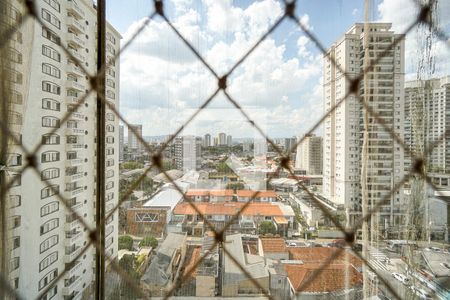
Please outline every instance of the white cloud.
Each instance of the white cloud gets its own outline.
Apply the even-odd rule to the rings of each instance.
[[[162,21],[151,21],[151,23],[124,54],[121,58],[121,110],[131,123],[143,123],[145,135],[154,135],[167,134],[177,129],[212,92],[216,87],[216,81],[210,73]],[[321,76],[322,57],[311,53],[308,49],[310,45],[306,36],[297,36],[291,42],[297,46],[298,57],[287,55],[286,44],[277,43],[273,37],[268,37],[233,73],[228,83],[230,93],[246,110],[250,108],[256,121],[266,122],[272,135],[290,136],[306,130],[315,118],[322,113],[322,100],[321,87],[318,80]],[[282,13],[281,3],[273,0],[265,0],[254,3],[245,8],[236,7],[229,1],[204,0],[206,10],[203,15],[189,8],[189,0],[174,1],[176,13],[173,22],[174,26],[198,49],[206,60],[220,75],[227,71],[254,43]],[[222,95],[211,104],[211,108],[232,108]],[[209,118],[199,120],[206,132],[218,120],[210,113]],[[124,35],[124,41],[128,39],[143,21],[142,20],[131,25]],[[236,136],[247,135],[242,126],[231,126],[230,133]],[[311,31],[308,15],[303,15],[300,21]]]

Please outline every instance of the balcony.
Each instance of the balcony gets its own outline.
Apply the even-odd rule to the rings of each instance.
[[[85,130],[77,128],[66,128],[66,134],[69,135],[85,135]]]
[[[70,53],[77,59],[81,62],[83,62],[83,64],[86,60],[85,56],[82,55],[77,51],[71,48],[69,48]]]
[[[67,67],[67,72],[70,74],[78,76],[84,76],[84,74],[83,70],[74,64],[73,63],[69,63]]]
[[[73,211],[77,211],[83,207],[83,203],[81,202],[77,202],[71,206],[71,208]]]
[[[67,20],[67,24],[69,28],[70,28],[74,31],[78,33],[83,33],[86,31],[86,27],[74,17],[75,16],[70,15]]]
[[[65,285],[62,290],[62,292],[63,296],[67,296],[71,294],[80,290],[80,286],[82,282],[82,278],[81,276],[77,276],[75,277],[71,277],[76,279],[72,280],[65,280]]]
[[[66,268],[69,270],[67,274],[69,275],[69,277],[76,275],[81,269],[82,265],[81,261],[77,260],[79,261],[74,261],[73,263],[66,265]]]
[[[75,189],[65,191],[66,195],[69,197],[73,197],[80,194],[84,191],[84,188],[82,187],[78,187],[74,188]]]
[[[82,158],[76,158],[74,159],[66,160],[66,167],[69,167],[81,165],[84,161],[84,159]]]
[[[67,99],[67,103],[72,104],[78,104],[82,99],[82,98],[71,96],[67,96],[66,99]]]
[[[74,17],[79,19],[84,18],[85,14],[85,12],[76,4],[72,1],[68,1],[67,4],[67,8],[68,12],[70,12]]]
[[[64,257],[64,261],[65,263],[69,263],[73,261],[78,255],[81,251],[83,249],[79,246],[75,246],[77,247],[66,247],[66,251]]]
[[[72,46],[78,49],[79,48],[85,48],[86,44],[81,38],[76,35],[72,33],[68,33],[67,38],[67,44],[70,46]]]
[[[66,88],[69,89],[74,89],[80,91],[85,91],[85,85],[79,82],[71,80],[67,80],[66,83]]]
[[[71,181],[76,181],[82,179],[84,175],[83,172],[81,172],[74,174],[70,175],[66,175],[66,180]]]
[[[86,117],[82,114],[77,112],[73,112],[72,114],[72,118],[75,119],[80,120],[84,120],[85,118]]]
[[[65,230],[69,231],[72,230],[76,230],[80,224],[80,221],[78,219],[69,216],[69,217],[66,218],[66,222],[64,226]],[[65,240],[70,244],[72,244],[69,240]]]
[[[69,245],[74,243],[80,239],[82,235],[82,231],[76,231],[74,232],[66,232],[66,240],[65,240]]]

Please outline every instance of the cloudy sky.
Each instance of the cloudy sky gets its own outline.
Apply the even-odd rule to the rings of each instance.
[[[267,38],[248,59],[234,71],[228,83],[230,95],[240,103],[251,118],[273,137],[284,137],[303,134],[323,114],[321,81],[322,73],[322,55],[294,23],[286,19],[271,36]],[[144,135],[163,135],[173,133],[212,94],[217,86],[213,76],[160,18],[155,18],[121,56],[120,109],[129,122],[143,124]],[[192,44],[219,75],[224,74],[255,42],[283,12],[283,3],[273,0],[252,1],[212,0],[165,0],[165,11],[174,25]],[[348,0],[325,0],[315,1],[298,1],[296,13],[307,26],[327,48],[354,23],[363,21],[364,1]],[[226,132],[236,137],[256,136],[255,132],[238,111],[221,94],[184,130],[186,134],[198,134]],[[107,18],[123,35],[122,44],[127,41],[152,11],[152,0],[108,0]],[[401,33],[412,21],[417,9],[410,0],[372,0],[370,19],[393,23],[393,29]],[[406,69],[408,79],[415,79],[419,54],[425,42],[422,29],[415,30],[407,36]],[[450,74],[450,52],[443,42],[435,42],[431,51],[435,60],[434,75]],[[450,16],[450,1],[440,1],[438,20],[440,25],[448,32]]]

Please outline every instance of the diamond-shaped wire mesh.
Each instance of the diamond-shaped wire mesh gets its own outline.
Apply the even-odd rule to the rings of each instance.
[[[96,74],[89,74],[83,65],[65,45],[59,42],[59,47],[69,59],[77,62],[80,69],[89,80],[90,89],[80,96],[72,110],[68,111],[60,121],[59,126],[49,131],[49,134],[57,133],[85,102],[90,95],[97,94],[98,100],[112,112],[129,128],[153,159],[151,165],[129,185],[123,196],[124,199],[128,198],[132,193],[145,179],[151,170],[157,169],[165,175],[167,179],[183,196],[183,200],[191,206],[201,218],[208,230],[213,233],[214,240],[209,249],[220,247],[224,253],[248,278],[252,285],[258,288],[263,295],[273,298],[269,291],[242,266],[236,258],[225,247],[226,232],[251,202],[246,203],[223,228],[218,228],[204,216],[195,203],[182,190],[164,168],[162,160],[163,152],[183,130],[188,125],[222,92],[228,101],[274,149],[280,157],[278,170],[284,170],[294,178],[296,177],[290,164],[290,155],[305,138],[300,139],[292,148],[285,152],[254,122],[236,99],[229,93],[228,80],[232,74],[267,37],[271,34],[284,22],[293,22],[314,44],[336,69],[341,69],[320,41],[300,20],[296,12],[296,1],[284,1],[284,12],[243,56],[224,74],[219,74],[206,61],[195,47],[184,37],[167,16],[163,2],[154,0],[154,10],[126,44],[105,65],[100,65]],[[171,136],[158,151],[151,149],[144,139],[107,98],[102,87],[108,64],[113,64],[144,29],[156,17],[162,18],[176,35],[192,52],[201,64],[210,72],[217,82],[217,88],[190,117]],[[421,156],[414,155],[393,128],[389,127],[372,107],[364,99],[359,93],[360,84],[364,83],[366,75],[403,39],[395,39],[378,57],[363,66],[363,73],[355,78],[342,71],[351,87],[343,98],[330,108],[306,133],[312,133],[350,96],[355,96],[373,122],[378,123],[405,152],[414,159],[413,168],[390,192],[384,199],[375,205],[350,228],[346,228],[315,195],[299,179],[298,184],[336,228],[342,231],[349,246],[353,246],[357,230],[366,222],[413,176],[420,177],[434,188],[434,184],[424,171],[423,166],[429,154],[448,136],[446,131],[439,139],[430,144]],[[7,228],[6,202],[10,188],[20,181],[21,174],[30,168],[37,176],[41,176],[42,167],[38,162],[37,154],[42,147],[42,142],[31,148],[25,148],[16,135],[11,132],[8,117],[7,101],[3,100],[2,116],[0,120],[2,143],[2,166],[6,160],[6,142],[19,148],[24,159],[21,168],[7,176],[2,173],[0,197],[1,201],[3,237]],[[100,228],[90,228],[84,217],[73,209],[69,199],[63,196],[45,177],[42,182],[49,187],[49,193],[55,194],[59,201],[89,232],[90,240],[73,260],[77,260],[92,246],[98,249],[97,260],[102,256],[108,260],[110,268],[119,276],[136,297],[149,298],[137,282],[114,260],[105,253],[104,242],[98,232]],[[0,38],[0,46],[2,51],[2,67],[7,66],[9,58],[3,56],[8,44],[25,22],[31,19],[43,28],[48,28],[48,23],[41,18],[34,1],[23,1],[23,14],[18,13],[3,26]],[[410,25],[404,33],[405,35],[418,26],[428,26],[448,46],[448,37],[433,24],[431,13],[434,1],[425,4],[417,2],[411,4],[419,6],[419,14],[411,17]],[[160,295],[166,299],[173,295],[197,269],[205,258],[207,250],[204,255],[199,255],[184,273],[180,275],[171,287]],[[336,250],[333,255],[321,263],[321,268],[311,274],[296,291],[298,293],[303,291],[336,259],[342,255],[342,250]],[[10,284],[7,273],[3,272],[0,277],[0,289],[4,295],[13,298],[20,298],[20,294]],[[39,293],[40,297],[46,295],[58,281],[62,279],[71,268],[67,268],[59,274]],[[102,220],[108,220],[121,208],[119,203],[107,213],[97,216]],[[2,270],[6,270],[7,248],[5,237],[2,247]],[[401,298],[393,287],[382,276],[378,276],[381,281],[396,298]],[[373,273],[377,274],[377,270],[368,263],[366,255],[354,253]],[[9,12],[10,4],[1,2],[4,12]],[[95,205],[104,205],[105,201],[104,194]],[[98,39],[105,39],[104,30],[98,32]],[[2,96],[7,100],[7,92],[2,85]],[[2,71],[2,83],[8,74]],[[251,198],[255,199],[259,192],[255,191]],[[96,140],[105,139],[104,135]],[[95,275],[100,276],[97,269]],[[105,281],[102,276],[99,281]],[[99,25],[106,27],[105,23]]]

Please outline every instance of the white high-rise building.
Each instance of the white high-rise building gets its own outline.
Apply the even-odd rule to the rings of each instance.
[[[128,151],[134,151],[138,153],[136,154],[140,154],[144,149],[144,147],[138,138],[139,137],[137,136],[142,137],[142,126],[143,125],[139,124],[134,125],[130,124],[130,126],[128,129]],[[138,136],[137,135],[133,133],[132,129],[133,129],[137,132]]]
[[[433,143],[443,138],[445,132],[450,130],[450,76],[445,77],[419,81],[410,81],[405,83],[405,142],[412,153],[416,153],[417,148],[426,149]],[[426,167],[429,172],[444,173],[450,172],[450,138],[447,136],[441,141],[427,157]],[[405,171],[409,171],[411,167],[411,157],[405,154]]]
[[[82,217],[90,228],[95,228],[96,126],[96,96],[93,92],[65,123],[61,122],[67,111],[74,111],[74,106],[90,88],[89,82],[81,69],[57,44],[64,44],[90,74],[96,74],[96,32],[97,14],[93,2],[85,0],[71,1],[44,0],[34,2],[38,14],[48,28],[44,28],[32,18],[26,18],[22,1],[0,1],[0,15],[2,30],[22,18],[26,20],[13,35],[9,45],[1,49],[1,64],[8,67],[9,76],[3,77],[2,87],[9,85],[2,93],[3,101],[9,104],[9,128],[24,147],[30,150],[42,144],[34,157],[40,174],[28,169],[20,175],[19,170],[27,163],[24,154],[12,139],[8,139],[9,160],[0,173],[8,182],[15,174],[20,178],[7,193],[7,216],[10,221],[6,235],[8,246],[2,253],[7,259],[9,281],[24,299],[36,299],[65,270],[69,271],[40,299],[81,299],[94,281],[94,247],[88,248],[83,255],[77,257],[89,242],[89,233],[58,198],[57,193],[68,199],[68,205]],[[118,119],[111,110],[107,109],[106,122],[106,206],[107,213],[118,204],[118,139]],[[119,108],[119,60],[106,71],[106,98]],[[113,258],[117,256],[118,240],[118,212],[106,221],[106,254]],[[121,35],[108,23],[106,30],[107,34],[107,60],[119,51]]]
[[[218,143],[219,143],[218,145],[222,146],[227,144],[227,135],[224,133],[219,133],[218,138]]]
[[[306,171],[307,175],[322,175],[322,158],[323,160],[322,138],[312,134],[307,136],[306,136],[302,143],[297,146],[296,158],[295,163],[295,168]]]
[[[227,137],[226,143],[228,147],[231,147],[232,145],[232,137],[233,136],[229,135]]]
[[[392,128],[402,137],[404,128],[404,36],[393,32],[389,23],[369,23],[369,33],[364,33],[364,24],[357,23],[332,45],[327,53],[343,70],[346,76],[325,57],[324,62],[324,107],[327,112],[348,93],[351,84],[346,77],[355,78],[361,74],[365,54],[364,41],[365,34],[369,34],[369,56],[375,58],[393,43],[395,39],[400,39],[399,43],[381,59],[367,75],[369,90],[365,91],[362,80],[360,86],[361,97],[367,94],[369,105],[378,113],[388,127]],[[361,188],[360,184],[363,134],[363,108],[355,95],[351,95],[328,116],[324,123],[323,158],[323,195],[338,205],[343,205],[350,213],[350,223],[356,215],[360,215],[361,207]],[[369,134],[368,181],[368,193],[370,203],[374,204],[388,196],[388,202],[380,208],[380,229],[399,223],[402,215],[400,211],[403,203],[403,193],[402,188],[391,197],[389,195],[394,186],[403,179],[404,171],[404,161],[402,149],[382,127],[370,117]]]
[[[211,145],[211,135],[209,134],[205,134],[203,144],[204,147],[210,147]]]
[[[122,161],[124,160],[124,127],[123,125],[119,125],[119,160]]]
[[[179,136],[175,138],[175,160],[176,168],[185,172],[192,170],[198,170],[201,166],[201,149],[202,141],[201,137],[189,136]]]

